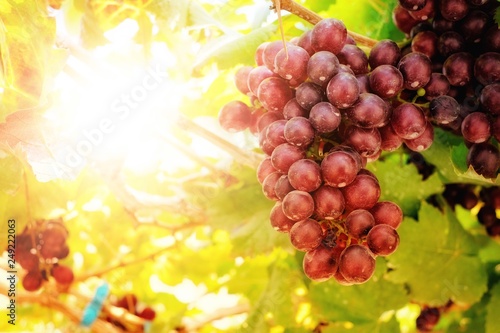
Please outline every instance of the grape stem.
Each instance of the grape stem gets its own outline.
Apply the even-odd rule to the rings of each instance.
[[[280,8],[289,12],[305,20],[314,25],[323,19],[320,15],[306,8],[293,0],[271,0],[273,3],[273,8],[276,9]],[[377,40],[372,39],[363,35],[348,30],[348,34],[356,41],[356,43],[363,46],[372,47],[377,43]]]

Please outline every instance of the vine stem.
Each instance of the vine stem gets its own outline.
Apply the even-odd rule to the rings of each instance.
[[[306,8],[293,0],[271,0],[275,9],[280,8],[289,12],[305,20],[314,25],[323,19],[320,15]],[[377,40],[372,39],[363,35],[348,30],[348,34],[355,40],[357,44],[371,48],[377,43]]]

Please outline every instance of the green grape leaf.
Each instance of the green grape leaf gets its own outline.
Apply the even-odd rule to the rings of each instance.
[[[443,183],[469,183],[481,185],[500,185],[500,176],[494,180],[488,179],[476,173],[471,167],[467,167],[466,160],[468,149],[465,145],[462,138],[436,127],[435,132],[434,141],[431,147],[427,150],[422,152],[422,154],[428,162],[436,166],[436,169]]]
[[[254,30],[248,34],[244,35],[236,34],[226,34],[207,43],[202,47],[200,51],[193,67],[194,72],[200,72],[203,67],[213,62],[217,63],[219,69],[226,69],[242,63],[249,64],[254,63],[254,57],[255,51],[260,44],[268,40],[276,32],[276,26],[271,24],[261,28]]]
[[[381,1],[361,0],[336,0],[329,8],[326,12],[320,12],[321,17],[331,17],[341,19],[349,30],[353,31],[371,38],[378,39],[390,38],[397,41],[404,39],[404,34],[396,28],[392,20],[392,11],[398,0]]]
[[[270,326],[268,314],[272,314],[274,324],[280,324],[284,326],[290,326],[290,320],[294,315],[292,299],[294,289],[301,285],[301,277],[294,261],[289,257],[282,257],[270,265],[268,272],[269,279],[267,284],[259,299],[253,304],[247,320],[238,332],[269,332]]]
[[[494,20],[497,25],[500,25],[500,7],[497,7],[495,11]]]
[[[377,270],[373,277],[367,282],[360,285],[344,286],[339,284],[333,279],[320,283],[312,282],[310,285],[310,296],[312,303],[323,316],[322,320],[329,322],[338,322],[349,323],[348,326],[353,326],[369,324],[375,326],[388,319],[383,316],[384,312],[401,308],[408,302],[408,297],[403,285],[393,283],[387,280],[380,273],[383,268],[383,260],[377,260]]]
[[[459,317],[453,322],[449,326],[446,332],[449,333],[485,333],[486,308],[487,302],[489,298],[485,295],[481,300],[481,301],[474,304],[469,308],[461,313]]]
[[[499,314],[500,304],[500,283],[496,283],[490,291],[491,297],[488,305],[487,306],[486,325],[486,329],[485,333],[500,333],[500,318]]]
[[[11,195],[15,194],[21,184],[22,180],[23,172],[23,168],[22,164],[18,158],[14,155],[9,152],[0,149],[0,170],[3,170],[0,174],[0,191],[4,192]]]
[[[381,159],[368,165],[367,168],[376,174],[382,190],[381,196],[381,200],[389,200],[398,203],[406,215],[415,216],[420,206],[420,202],[433,194],[442,192],[443,188],[440,180],[437,175],[433,175],[424,181],[415,166],[411,164],[405,164],[400,154],[390,154]]]
[[[407,284],[410,292],[410,296],[414,301],[432,306],[439,306],[447,303],[450,299],[458,303],[473,303],[478,301],[486,290],[487,279],[485,266],[480,260],[477,244],[472,236],[465,231],[451,210],[447,209],[445,213],[440,212],[437,208],[423,202],[418,215],[418,222],[410,218],[406,218],[398,230],[400,237],[400,244],[396,252],[387,258],[392,269],[388,275],[392,281]]]
[[[397,333],[401,332],[400,326],[398,322],[394,316],[388,321],[381,321],[365,323],[354,325],[350,323],[344,323],[340,322],[332,323],[328,324],[325,328],[320,331],[323,333],[364,333],[368,332],[373,333]]]

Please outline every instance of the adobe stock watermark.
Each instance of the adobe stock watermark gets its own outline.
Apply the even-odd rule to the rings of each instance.
[[[135,110],[144,105],[151,96],[152,92],[160,88],[169,76],[166,71],[158,65],[147,69],[143,77],[125,93],[122,93],[108,104],[102,117],[93,122],[93,127],[82,129],[80,139],[73,144],[64,148],[64,152],[59,158],[60,166],[53,166],[58,170],[54,170],[58,176],[68,173],[84,166],[87,159],[96,149],[96,148],[104,143],[107,137],[111,137],[113,133],[117,131],[117,127],[126,120],[132,116]]]

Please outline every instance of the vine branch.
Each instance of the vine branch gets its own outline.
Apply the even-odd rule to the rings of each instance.
[[[298,3],[293,0],[272,0],[274,9],[278,9],[280,8],[289,12],[305,20],[314,25],[323,19],[321,16]],[[355,40],[357,44],[368,47],[373,47],[378,41],[349,30],[348,29],[348,34]]]

